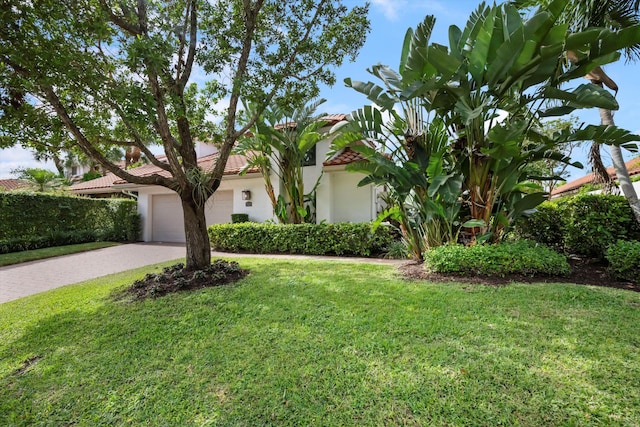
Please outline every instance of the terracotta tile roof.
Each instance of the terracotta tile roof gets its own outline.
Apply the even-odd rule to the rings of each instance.
[[[224,175],[237,175],[240,171],[247,163],[247,159],[245,156],[237,154],[232,154],[229,157],[224,170]],[[135,176],[148,176],[152,174],[157,174],[165,177],[169,177],[172,175],[167,171],[162,169],[152,164],[147,164],[140,167],[128,170],[127,172]],[[219,154],[217,153],[198,158],[198,165],[206,172],[211,171],[214,167]],[[126,184],[127,180],[117,179],[113,184]],[[247,173],[253,173],[258,172],[258,168],[250,168]]]
[[[323,163],[323,166],[335,166],[344,165],[358,161],[366,160],[361,154],[354,151],[351,148],[347,147]]]
[[[552,196],[556,196],[576,190],[586,184],[594,182],[594,174],[592,173],[558,187],[551,192]],[[640,173],[640,157],[637,157],[625,163],[630,176],[639,175]],[[613,167],[607,168],[607,172],[614,180],[617,178]]]
[[[97,190],[99,189],[110,190],[112,186],[115,181],[119,180],[119,177],[110,172],[108,172],[105,176],[94,179],[89,181],[79,182],[70,186],[69,190],[73,192],[83,192]]]
[[[342,121],[345,121],[347,117],[345,114],[330,114],[321,117],[317,120],[319,120],[327,122],[326,126],[332,126]],[[287,127],[295,127],[297,122],[286,122],[284,123],[279,123],[274,126],[275,129],[281,129]]]
[[[27,188],[30,186],[28,182],[18,179],[0,179],[0,191],[10,191],[22,189]]]

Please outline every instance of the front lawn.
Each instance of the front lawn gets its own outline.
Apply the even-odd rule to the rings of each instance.
[[[518,284],[499,287],[402,281],[390,266],[314,261],[281,261],[242,258],[240,265],[251,270],[250,275],[236,284],[141,301],[112,301],[111,292],[149,272],[149,268],[123,273],[0,305],[0,425],[178,425],[182,426],[219,425],[525,425],[638,425],[640,418],[640,293],[565,284]]]
[[[6,266],[31,261],[66,255],[114,246],[120,244],[113,242],[90,242],[88,243],[76,244],[52,247],[25,251],[6,253],[8,254],[0,254],[0,266]]]

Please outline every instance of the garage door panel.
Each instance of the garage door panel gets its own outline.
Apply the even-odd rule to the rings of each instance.
[[[166,242],[185,242],[184,222],[181,203],[179,196],[172,194],[165,195],[154,195],[152,198],[152,240]],[[233,212],[233,191],[218,191],[207,202],[205,209],[206,221],[207,225],[230,222],[231,213]]]
[[[152,199],[153,210],[152,213],[152,238],[155,241],[172,242],[185,242],[184,222],[181,203],[178,195],[154,195]]]

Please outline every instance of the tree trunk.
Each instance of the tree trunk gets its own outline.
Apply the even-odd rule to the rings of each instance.
[[[621,149],[619,146],[611,145],[610,148],[613,164],[621,189],[631,208],[637,222],[640,223],[640,203],[634,188],[624,161]],[[600,110],[601,121],[603,125],[612,126],[614,125],[613,116],[611,110],[601,109]]]
[[[211,263],[211,249],[206,224],[205,209],[204,203],[197,204],[190,193],[184,196],[181,196],[184,220],[186,243],[186,269],[191,270],[200,270],[208,267]]]

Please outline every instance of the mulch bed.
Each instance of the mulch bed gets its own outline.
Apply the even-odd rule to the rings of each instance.
[[[422,263],[409,262],[399,267],[400,272],[406,279],[415,280],[426,280],[439,283],[457,282],[495,286],[503,286],[513,282],[530,283],[570,283],[623,289],[640,292],[640,284],[616,279],[609,276],[604,263],[588,259],[570,258],[569,262],[572,270],[570,276],[538,276],[534,277],[519,275],[507,275],[503,277],[474,275],[457,275],[434,273],[428,273]]]
[[[201,270],[188,270],[184,268],[184,264],[180,263],[169,267],[165,267],[161,273],[155,274],[147,274],[142,280],[136,280],[133,284],[116,295],[116,299],[123,299],[132,298],[136,300],[142,300],[146,298],[155,298],[177,292],[225,285],[233,283],[245,277],[250,271],[241,268],[236,261],[214,260],[208,268]]]

